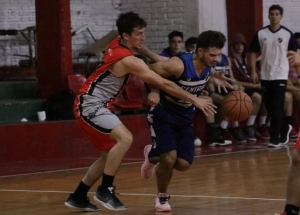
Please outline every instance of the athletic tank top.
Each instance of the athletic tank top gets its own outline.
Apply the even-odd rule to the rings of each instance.
[[[118,95],[126,84],[130,76],[130,73],[122,77],[117,77],[108,70],[107,69],[109,66],[117,62],[123,58],[128,56],[132,56],[133,52],[125,46],[121,44],[121,38],[117,36],[109,45],[104,54],[102,61],[94,73],[90,75],[90,76],[83,85],[80,90],[80,104],[79,102],[80,110],[80,114],[84,116],[88,116],[93,117],[97,115],[97,111],[102,107],[106,107],[108,102],[110,101]]]
[[[200,76],[196,72],[194,68],[193,59],[193,53],[184,53],[177,55],[182,61],[184,65],[184,70],[182,74],[178,79],[174,81],[178,86],[185,90],[194,95],[199,96],[201,92],[205,87],[206,83],[209,79],[210,71],[211,67],[206,67],[203,71]],[[174,97],[163,91],[160,91],[160,105],[171,114],[176,118],[189,121],[193,119],[195,112],[195,107],[193,103]]]
[[[216,63],[214,69],[218,72],[225,71],[224,73],[224,77],[225,76],[229,78],[230,74],[229,73],[229,64],[227,56],[223,54],[221,54],[221,61]]]

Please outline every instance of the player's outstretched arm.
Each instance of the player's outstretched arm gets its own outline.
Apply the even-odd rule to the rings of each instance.
[[[159,55],[150,50],[149,48],[144,45],[142,45],[141,48],[137,49],[134,49],[135,52],[145,57],[149,58],[152,62],[156,62],[168,60],[169,58],[162,56]]]
[[[217,108],[213,104],[206,100],[200,98],[184,90],[177,85],[173,82],[161,77],[161,76],[154,72],[150,70],[148,66],[141,60],[134,57],[127,57],[118,62],[119,65],[116,65],[124,68],[132,74],[139,78],[143,81],[156,87],[168,93],[173,96],[183,100],[191,102],[198,108],[202,110],[205,115],[213,115],[216,113],[215,108]],[[164,71],[165,73],[169,73],[169,71]],[[174,67],[177,67],[170,62]],[[161,66],[160,64],[155,66]]]
[[[218,87],[218,92],[221,92],[221,87],[226,93],[227,91],[226,87],[231,88],[232,90],[233,86],[229,83],[234,83],[235,81],[234,79],[228,78],[225,76],[224,75],[224,71],[220,72],[215,71],[212,67],[211,71],[210,76],[211,74],[212,83],[214,83],[214,85]]]

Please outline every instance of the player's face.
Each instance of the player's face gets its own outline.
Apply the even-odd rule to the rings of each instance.
[[[280,22],[283,16],[281,15],[279,10],[276,9],[276,10],[269,11],[271,12],[269,14],[268,17],[270,21],[270,24],[273,25],[280,24]]]
[[[183,45],[183,41],[181,37],[177,36],[173,37],[171,41],[169,43],[170,48],[173,55],[179,54],[181,52]]]
[[[242,54],[244,50],[244,44],[241,42],[237,42],[239,43],[236,43],[233,45],[234,49],[235,52],[239,54]]]
[[[145,29],[146,28],[136,28],[138,27],[134,28],[132,33],[130,34],[132,35],[127,35],[127,41],[129,46],[133,48],[137,48],[137,49],[141,48],[143,42],[146,38],[144,33]]]
[[[190,52],[195,51],[196,47],[196,44],[191,44],[185,47],[186,51],[186,52]]]
[[[221,57],[221,49],[217,48],[214,47],[214,48],[203,49],[201,48],[198,49],[198,53],[200,54],[200,62],[206,66],[214,67],[212,66],[214,66],[216,62],[220,61]]]

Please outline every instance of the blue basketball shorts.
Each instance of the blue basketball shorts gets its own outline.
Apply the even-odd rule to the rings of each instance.
[[[149,153],[149,157],[155,157],[160,155],[160,154],[175,150],[177,151],[177,157],[185,160],[192,165],[194,157],[194,141],[195,137],[194,132],[192,121],[188,123],[178,119],[158,105],[154,110],[149,112],[148,116],[148,120],[150,127],[152,142],[152,148]]]

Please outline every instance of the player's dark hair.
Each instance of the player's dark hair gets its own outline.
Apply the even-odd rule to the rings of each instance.
[[[183,33],[179,31],[172,31],[172,32],[168,34],[168,38],[170,43],[174,36],[175,38],[176,36],[179,37],[181,37],[183,41]]]
[[[130,36],[133,31],[134,28],[143,28],[147,26],[147,24],[144,19],[141,18],[138,14],[131,11],[132,12],[122,13],[120,14],[116,22],[116,25],[118,29],[119,34],[122,38],[122,34],[125,33],[129,34]]]
[[[269,13],[274,10],[279,10],[280,14],[283,15],[283,9],[280,5],[276,4],[277,5],[271,5],[269,8]]]
[[[300,39],[300,32],[296,32],[295,34],[294,32],[294,36],[296,39]]]
[[[226,41],[224,34],[218,31],[214,31],[210,30],[209,31],[205,31],[203,32],[198,36],[196,50],[198,50],[198,48],[206,49],[209,48],[216,48],[221,49],[223,48]]]
[[[197,37],[191,37],[189,38],[185,41],[185,45],[186,47],[190,45],[197,44]]]

